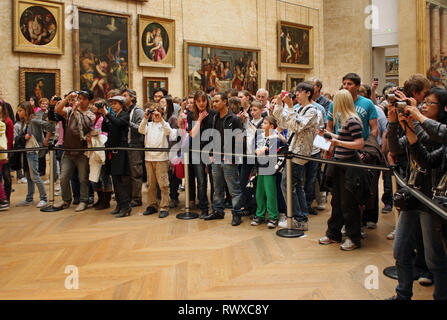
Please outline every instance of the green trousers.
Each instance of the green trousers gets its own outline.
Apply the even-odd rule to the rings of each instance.
[[[265,219],[265,214],[268,210],[269,219],[278,220],[278,211],[277,196],[276,177],[273,175],[266,176],[258,175],[257,180],[256,197],[257,207],[256,216],[260,218]]]

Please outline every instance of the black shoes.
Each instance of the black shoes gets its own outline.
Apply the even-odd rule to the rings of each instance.
[[[121,209],[117,204],[116,208],[110,213],[113,215],[120,213]]]
[[[157,211],[154,207],[149,207],[151,206],[147,207],[145,213],[144,211],[143,215],[150,215],[158,212]]]
[[[130,216],[130,214],[132,209],[130,206],[129,208],[121,210],[116,216],[118,218],[127,217],[125,216]]]
[[[233,215],[232,224],[232,226],[239,226],[242,222],[241,216],[237,215]]]
[[[200,215],[199,218],[199,219],[203,219],[208,216],[209,212],[208,214],[208,210],[203,210]]]
[[[164,210],[165,211],[160,211],[159,216],[159,218],[166,218],[169,214],[169,212]]]
[[[74,205],[78,205],[80,202],[80,198],[76,197],[73,199],[72,205],[73,204]]]
[[[205,221],[216,220],[220,219],[224,219],[224,214],[216,213],[218,212],[213,212],[212,214],[208,215],[205,217],[204,218]]]

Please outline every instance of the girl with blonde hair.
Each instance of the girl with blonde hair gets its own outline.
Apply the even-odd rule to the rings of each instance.
[[[322,245],[327,245],[343,241],[341,230],[345,224],[347,238],[340,248],[345,251],[351,251],[360,247],[361,233],[361,216],[358,204],[352,190],[347,187],[348,177],[346,174],[349,169],[340,166],[327,171],[332,171],[331,175],[333,183],[332,186],[332,213],[328,223],[328,228],[325,236],[318,241]],[[364,148],[364,140],[362,134],[362,122],[359,116],[355,110],[354,103],[351,93],[346,90],[340,90],[334,97],[334,122],[336,135],[325,130],[324,133],[332,135],[331,143],[333,147],[334,159],[338,161],[349,162],[361,162],[360,158],[356,151]]]

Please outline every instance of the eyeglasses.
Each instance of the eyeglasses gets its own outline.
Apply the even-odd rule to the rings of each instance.
[[[440,105],[439,104],[438,102],[428,101],[423,101],[422,105],[423,104],[424,106],[424,104],[428,106],[436,105]]]

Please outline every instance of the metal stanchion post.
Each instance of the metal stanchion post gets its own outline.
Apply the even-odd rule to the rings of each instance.
[[[188,220],[190,220],[198,218],[199,216],[198,214],[190,212],[189,204],[190,200],[189,187],[189,153],[185,151],[184,156],[184,160],[185,180],[185,213],[181,213],[176,216],[177,219]]]
[[[389,266],[383,270],[383,274],[388,277],[392,279],[398,280],[397,270],[396,266]],[[393,191],[396,191],[397,189],[397,184],[396,179],[394,175],[394,170],[391,174],[392,181],[392,185]],[[398,214],[399,214],[396,208],[393,205],[393,212],[395,220],[395,229],[397,229],[398,219]]]
[[[42,212],[56,212],[62,210],[61,208],[54,208],[54,177],[54,167],[56,164],[54,161],[54,150],[52,144],[49,148],[49,158],[50,156],[49,165],[50,168],[49,177],[50,182],[49,187],[49,197],[48,206],[39,210]]]
[[[287,156],[286,162],[287,186],[287,200],[286,198],[287,206],[288,228],[279,230],[276,233],[278,236],[288,238],[295,238],[303,236],[305,232],[292,228],[292,213],[293,209],[292,192],[292,157]]]

